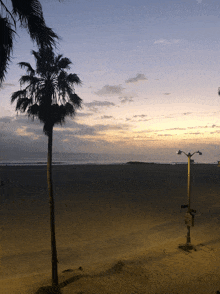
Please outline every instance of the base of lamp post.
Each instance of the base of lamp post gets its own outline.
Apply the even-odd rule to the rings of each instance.
[[[188,252],[191,250],[197,251],[195,250],[197,250],[196,247],[189,243],[185,243],[187,244],[180,244],[178,247],[178,248]]]

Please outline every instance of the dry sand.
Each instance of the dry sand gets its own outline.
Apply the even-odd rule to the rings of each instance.
[[[195,217],[195,225],[191,230],[191,238],[196,250],[186,252],[178,248],[178,245],[186,242],[186,227],[184,223],[185,209],[179,208],[183,204],[187,204],[187,165],[174,165],[150,164],[148,165],[96,165],[53,166],[53,177],[55,196],[56,239],[57,243],[59,280],[63,294],[73,293],[94,294],[103,293],[140,294],[149,293],[156,294],[216,293],[220,288],[220,234],[219,230],[220,216],[220,169],[215,165],[192,165],[192,198],[191,207],[197,210]],[[46,175],[46,167],[8,167],[0,168],[0,177],[6,184],[0,188],[1,197],[0,216],[0,294],[35,293],[39,287],[51,285],[51,265],[49,215]]]

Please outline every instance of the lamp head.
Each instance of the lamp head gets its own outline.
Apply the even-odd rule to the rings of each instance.
[[[181,155],[182,151],[180,150],[176,152],[178,155]]]
[[[202,152],[198,151],[197,153],[200,155],[202,155]]]

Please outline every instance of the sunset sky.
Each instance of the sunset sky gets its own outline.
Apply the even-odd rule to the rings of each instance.
[[[67,152],[78,152],[132,154],[146,154],[146,160],[163,156],[167,162],[188,160],[182,156],[177,156],[175,151],[181,149],[187,152],[199,150],[203,152],[202,156],[195,155],[195,162],[217,162],[220,158],[220,97],[217,90],[220,85],[220,0],[113,0],[64,0],[60,2],[53,0],[41,0],[46,23],[62,38],[56,52],[62,54],[73,62],[70,72],[77,73],[83,82],[82,86],[76,86],[76,92],[83,100],[83,107],[73,119],[66,119],[66,125],[54,127],[54,151]],[[37,121],[32,121],[25,116],[15,112],[15,105],[10,105],[10,94],[20,88],[18,80],[25,72],[16,65],[22,61],[30,62],[34,68],[36,66],[29,51],[38,49],[31,41],[27,31],[19,28],[13,52],[13,59],[8,70],[5,82],[0,90],[0,148],[2,152],[1,158],[6,157],[9,151],[47,151],[47,138],[42,131],[43,126]]]

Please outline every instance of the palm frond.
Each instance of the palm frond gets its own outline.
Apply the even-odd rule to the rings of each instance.
[[[32,116],[34,119],[34,116],[38,117],[39,111],[39,105],[37,104],[32,104],[34,105],[29,106],[28,111],[27,109],[28,116]]]
[[[70,69],[70,66],[68,65],[72,64],[72,63],[69,58],[63,58],[59,60],[57,64],[58,68],[61,69]]]
[[[67,76],[67,81],[70,83],[80,85],[82,84],[82,82],[78,76],[77,74],[72,74],[72,73]]]
[[[29,75],[34,75],[35,73],[35,71],[30,64],[31,63],[24,62],[20,62],[17,64],[21,67],[19,68],[26,68],[27,73],[31,74]]]
[[[28,15],[34,14],[38,16],[39,17],[43,17],[42,7],[41,6],[40,2],[37,0],[11,0],[13,9],[13,14],[14,14],[19,17],[19,19],[21,23],[23,26],[27,23],[27,18],[30,16]]]
[[[40,57],[40,52],[38,51],[31,50],[31,53],[34,57],[36,61],[37,64],[37,61]]]
[[[32,86],[41,81],[40,80],[38,77],[27,75],[23,75],[19,80],[20,84],[22,85],[26,83],[28,83],[32,85]]]
[[[16,22],[12,14],[8,9],[5,4],[4,4],[2,0],[0,0],[0,5],[2,5],[2,6],[5,10],[8,15],[10,16],[14,23],[14,27],[16,28]]]
[[[16,111],[19,110],[22,112],[25,112],[28,106],[32,103],[32,99],[26,98],[18,98],[16,106]]]
[[[59,38],[53,31],[52,29],[47,27],[43,16],[42,6],[38,0],[11,0],[13,8],[13,14],[14,14],[19,17],[22,26],[28,29],[31,39],[37,43],[39,47],[47,47],[51,48],[56,45],[56,39],[58,40]]]
[[[56,47],[56,43],[55,39],[60,39],[57,34],[54,33],[52,29],[52,28],[47,27],[45,23],[39,18],[35,16],[30,17],[28,23],[28,28],[31,39],[36,41],[36,42],[40,48],[48,48],[52,49],[53,45],[54,46]]]
[[[59,55],[55,57],[55,62],[53,63],[57,64],[58,64],[58,63],[60,60],[60,58],[61,60],[63,56],[64,55],[60,54]]]
[[[11,27],[11,25],[8,20],[7,18],[4,18],[0,16],[0,62],[0,86],[3,81],[4,81],[6,73],[7,73],[7,68],[9,64],[13,47],[13,43],[14,31]]]
[[[69,96],[70,100],[75,107],[77,108],[81,108],[82,103],[82,99],[76,94],[75,93],[70,95]]]
[[[21,90],[14,92],[11,96],[11,105],[16,99],[21,98],[27,97],[26,96],[26,89],[22,90]]]
[[[75,110],[72,104],[71,104],[67,102],[64,106],[65,110],[65,116],[73,116],[75,114]]]
[[[42,48],[37,52],[33,50],[32,51],[32,56],[33,54],[36,61],[36,72],[40,75],[46,75],[46,73],[52,73],[54,70],[54,63],[55,55],[53,51],[49,48]]]

